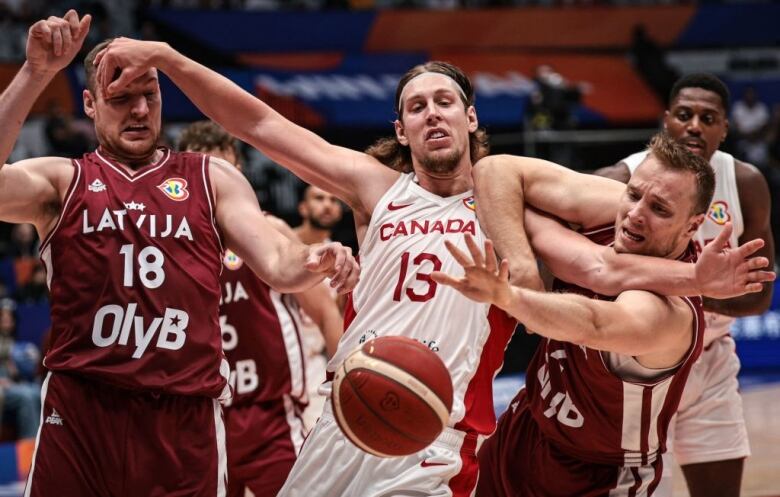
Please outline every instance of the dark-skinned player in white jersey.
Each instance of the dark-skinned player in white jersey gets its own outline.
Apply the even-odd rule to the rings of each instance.
[[[0,220],[34,225],[42,241],[41,251],[50,290],[52,322],[51,347],[44,360],[49,372],[42,386],[42,418],[25,496],[171,495],[208,496],[225,495],[226,464],[220,399],[229,399],[228,368],[222,350],[218,314],[223,245],[238,253],[258,275],[280,291],[293,292],[312,286],[327,276],[344,291],[356,283],[359,269],[349,250],[335,243],[309,247],[289,239],[270,228],[247,181],[230,164],[198,154],[180,154],[157,146],[161,125],[161,99],[156,70],[149,70],[118,94],[108,97],[95,84],[94,49],[86,61],[88,88],[83,91],[84,112],[94,121],[100,148],[80,158],[43,157],[3,165],[0,171]],[[29,30],[25,63],[0,97],[0,120],[5,124],[0,143],[0,156],[5,163],[31,107],[54,76],[74,59],[87,35],[90,19],[70,10],[63,18],[53,17],[35,23]]]
[[[205,114],[309,183],[335,194],[353,208],[364,276],[346,308],[348,326],[328,369],[333,372],[349,352],[373,336],[401,335],[419,340],[441,356],[454,381],[455,399],[449,426],[429,448],[411,456],[387,460],[364,453],[344,439],[327,408],[312,432],[280,496],[317,495],[361,496],[414,494],[470,496],[477,481],[476,449],[496,425],[492,405],[492,380],[503,359],[503,352],[515,323],[499,310],[473,302],[451,290],[442,288],[429,276],[433,270],[449,271],[457,267],[443,244],[446,239],[465,248],[462,233],[470,233],[480,240],[484,237],[474,214],[471,170],[473,162],[486,153],[486,137],[478,125],[472,84],[461,70],[447,63],[432,62],[411,68],[400,80],[396,90],[395,135],[372,148],[371,155],[332,145],[317,135],[288,121],[272,108],[213,71],[179,54],[166,44],[123,39],[114,41],[98,59],[100,78],[109,94],[122,88],[152,66],[164,71]],[[645,260],[632,267],[644,267],[633,282],[670,289],[671,273],[680,276],[674,290],[682,289],[685,280],[690,287],[700,288],[691,265],[664,261],[665,270]],[[527,242],[518,248],[527,252],[526,265],[514,275],[527,285],[540,286]],[[122,73],[115,82],[109,81],[118,68]]]
[[[670,431],[670,452],[680,465],[692,497],[720,496],[739,497],[744,462],[750,451],[737,378],[740,365],[729,330],[736,317],[760,314],[768,310],[771,303],[773,285],[767,283],[760,292],[726,300],[704,299],[705,316],[707,323],[704,352],[693,368],[676,418]],[[731,222],[734,228],[729,239],[730,246],[758,237],[767,243],[758,253],[768,259],[771,268],[774,264],[774,244],[770,220],[771,200],[767,181],[757,168],[719,150],[728,133],[729,92],[725,84],[712,74],[692,73],[678,80],[671,90],[669,107],[664,114],[663,123],[664,130],[694,153],[708,160],[716,176],[715,195],[704,222],[694,238],[698,249],[724,229],[726,222]],[[597,170],[596,174],[627,182],[643,156],[640,152],[625,158],[615,165]],[[659,496],[672,497],[671,463],[659,492]]]

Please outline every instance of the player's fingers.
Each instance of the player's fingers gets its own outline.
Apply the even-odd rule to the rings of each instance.
[[[74,35],[74,38],[77,43],[82,44],[88,33],[91,23],[91,15],[87,14],[80,21],[78,25],[78,29],[77,34]]]
[[[70,9],[63,17],[63,18],[67,23],[73,37],[75,38],[79,32],[79,22],[78,15],[74,9]]]
[[[353,264],[348,264],[348,271],[343,284],[338,288],[338,293],[342,294],[352,291],[357,284],[359,280],[360,272],[360,267],[355,263],[351,263]]]
[[[73,42],[71,28],[70,24],[66,21],[63,21],[60,25],[59,29],[63,40],[63,44],[62,53],[66,54],[70,53]]]
[[[764,286],[760,283],[750,283],[745,286],[745,292],[748,293],[758,293],[762,291]]]
[[[473,265],[471,260],[468,256],[449,241],[445,239],[445,245],[448,250],[459,264],[465,268]]]
[[[730,237],[733,228],[732,223],[728,222],[724,226],[722,230],[714,240],[709,243],[712,245],[715,250],[720,251],[724,248]]]
[[[507,259],[502,259],[500,263],[498,276],[501,281],[508,281],[509,277],[509,263]]]
[[[42,20],[37,22],[31,26],[28,32],[29,36],[30,36],[47,41],[51,41],[51,29],[47,21]]]
[[[741,245],[736,249],[738,253],[741,258],[747,258],[758,250],[762,248],[765,244],[764,239],[756,238],[745,243]]]
[[[485,255],[485,266],[486,270],[493,274],[496,272],[498,266],[498,262],[492,241],[488,239],[486,240],[484,245]]]
[[[751,271],[748,275],[748,281],[756,283],[762,283],[775,281],[776,277],[776,273],[772,271]]]
[[[472,236],[468,232],[465,235],[465,241],[471,255],[474,264],[478,267],[484,267],[485,264],[484,257],[480,248]]]
[[[769,265],[769,260],[765,257],[753,257],[746,261],[747,268],[752,271],[766,267]]]
[[[52,34],[52,46],[53,52],[55,56],[61,56],[63,48],[63,40],[62,33],[58,24],[50,18],[48,24]]]
[[[460,287],[462,283],[460,278],[455,278],[445,273],[439,271],[435,271],[431,273],[431,277],[436,283],[456,288],[456,289]]]

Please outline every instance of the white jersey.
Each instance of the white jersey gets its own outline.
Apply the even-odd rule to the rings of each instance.
[[[703,246],[713,240],[722,230],[725,223],[731,221],[733,225],[733,231],[728,243],[730,247],[738,247],[740,238],[744,231],[744,227],[736,179],[735,167],[735,160],[733,156],[721,151],[716,151],[709,162],[714,171],[716,183],[713,199],[704,221],[694,237],[697,252],[701,253]],[[714,340],[728,334],[731,326],[735,318],[711,312],[705,312],[706,328],[704,346],[706,347]],[[622,160],[632,174],[647,155],[647,150],[632,155]]]
[[[350,353],[367,340],[382,336],[398,335],[412,338],[427,346],[440,357],[450,372],[454,388],[454,399],[450,422],[451,427],[484,435],[492,433],[495,428],[492,394],[492,382],[503,362],[503,355],[516,323],[500,309],[472,301],[450,287],[439,285],[431,279],[430,273],[437,270],[452,274],[462,274],[463,270],[446,249],[445,239],[467,252],[463,233],[470,233],[481,246],[486,240],[477,220],[472,190],[449,197],[441,197],[422,188],[416,183],[414,174],[402,174],[376,205],[360,250],[361,278],[351,295],[345,312],[346,330],[328,367],[333,372]]]

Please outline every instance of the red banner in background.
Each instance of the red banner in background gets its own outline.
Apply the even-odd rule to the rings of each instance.
[[[478,50],[496,50],[533,48],[564,49],[627,48],[631,43],[633,29],[641,24],[651,38],[665,47],[676,41],[697,10],[694,5],[678,6],[617,7],[605,6],[593,6],[549,9],[545,7],[513,9],[461,10],[449,11],[427,10],[386,10],[377,15],[365,45],[366,51],[404,52],[464,48]]]
[[[72,96],[70,85],[66,73],[62,71],[55,76],[53,80],[38,99],[32,109],[31,113],[36,114],[42,114],[46,113],[51,104],[56,104],[67,113],[73,113],[76,109]],[[20,69],[21,64],[0,64],[0,88],[7,88],[13,78]]]

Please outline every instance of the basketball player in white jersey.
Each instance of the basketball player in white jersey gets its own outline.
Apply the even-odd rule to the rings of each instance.
[[[117,39],[103,54],[99,62],[105,89],[115,92],[151,65],[166,73],[202,111],[234,135],[256,147],[306,181],[335,194],[354,210],[363,276],[346,307],[347,328],[328,367],[334,372],[346,355],[368,339],[385,335],[401,335],[416,339],[441,356],[453,379],[455,395],[449,426],[429,448],[406,458],[380,459],[360,451],[343,437],[327,407],[308,439],[281,495],[290,496],[470,495],[477,482],[476,449],[495,428],[491,384],[515,324],[503,311],[473,302],[452,289],[441,287],[429,276],[434,270],[451,271],[457,266],[444,245],[444,240],[465,248],[462,234],[469,233],[481,244],[485,239],[476,219],[471,176],[472,163],[486,153],[486,135],[478,128],[473,87],[463,72],[448,63],[432,62],[413,68],[401,78],[396,91],[395,137],[381,141],[367,154],[331,145],[316,135],[288,121],[270,107],[220,75],[179,54],[166,44]],[[519,250],[526,252],[526,267],[517,266],[516,278],[527,286],[541,287],[529,247],[521,242]],[[110,82],[115,69],[122,69],[118,80]],[[691,271],[690,265],[679,264],[681,273]],[[662,276],[662,272],[649,272],[649,278]]]
[[[694,367],[683,395],[672,436],[671,453],[682,468],[692,497],[716,495],[727,497],[739,495],[744,460],[750,453],[737,378],[740,365],[729,330],[736,317],[761,314],[770,307],[773,285],[765,284],[760,292],[726,300],[704,299],[707,325],[704,353]],[[707,159],[715,172],[716,182],[715,195],[704,222],[694,238],[698,250],[721,232],[728,221],[734,226],[728,244],[733,247],[746,240],[761,238],[767,243],[759,253],[774,264],[774,246],[770,223],[770,193],[765,178],[753,165],[737,160],[730,154],[718,150],[728,131],[729,92],[724,83],[711,74],[696,73],[685,76],[676,82],[670,94],[670,105],[664,116],[664,130],[694,153]],[[595,173],[626,183],[646,155],[643,151],[621,160],[618,164],[599,170]],[[671,464],[668,465],[664,494],[671,496]]]
[[[319,387],[326,379],[327,358],[334,356],[343,329],[340,321],[337,327],[332,327],[313,318],[305,308],[301,316],[301,331],[306,359],[306,383],[309,403],[303,413],[303,423],[309,431],[322,413],[327,397],[319,392]],[[298,238],[305,244],[319,243],[331,239],[332,229],[342,219],[343,209],[341,202],[336,196],[313,185],[306,185],[298,206],[298,211],[303,223],[293,229]],[[333,291],[331,298],[343,308],[344,300]]]

